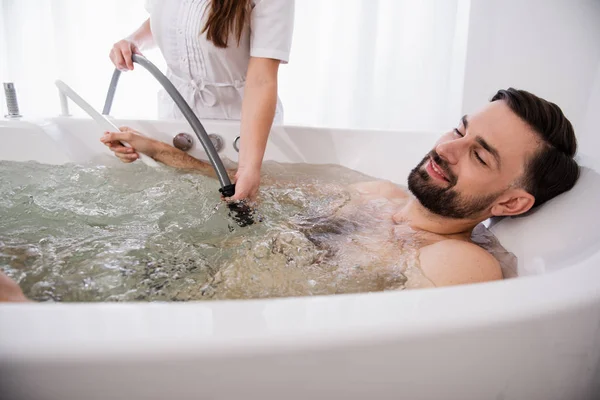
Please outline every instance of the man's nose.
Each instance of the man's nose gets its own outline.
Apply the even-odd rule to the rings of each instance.
[[[456,164],[459,159],[464,147],[460,139],[458,140],[452,140],[447,142],[439,143],[435,149],[439,156],[450,164]]]

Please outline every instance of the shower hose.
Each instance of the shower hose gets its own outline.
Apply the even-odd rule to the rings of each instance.
[[[235,184],[232,184],[223,163],[218,154],[205,129],[190,107],[179,92],[169,80],[156,66],[143,56],[138,54],[132,54],[132,60],[148,70],[163,87],[173,100],[191,127],[201,143],[216,174],[221,186],[219,192],[225,197],[230,197],[234,195],[235,191]],[[238,225],[243,226],[253,224],[252,211],[246,203],[242,202],[229,202],[227,207],[232,211],[231,215]],[[119,69],[115,69],[110,84],[102,113],[109,116],[112,105],[116,89],[121,72]]]

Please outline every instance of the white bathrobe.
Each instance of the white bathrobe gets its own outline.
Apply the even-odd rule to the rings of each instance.
[[[294,0],[253,0],[249,24],[244,29],[239,45],[234,34],[230,36],[227,49],[218,48],[211,42],[206,39],[206,33],[201,34],[209,10],[210,0],[148,0],[145,5],[150,15],[150,23],[154,39],[165,59],[168,68],[167,76],[179,91],[200,119],[240,119],[244,87],[249,58],[256,57],[276,59],[284,63],[288,63],[292,39],[294,16]],[[168,119],[179,119],[183,117],[166,92],[159,92],[159,118]],[[281,122],[283,115],[282,105],[278,98],[275,122]]]

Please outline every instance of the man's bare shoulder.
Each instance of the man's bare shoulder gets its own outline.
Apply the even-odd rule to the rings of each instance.
[[[440,241],[428,246],[421,248],[419,257],[421,268],[426,276],[437,286],[446,286],[462,284],[483,282],[502,279],[502,274],[499,262],[488,252],[475,244],[464,241],[452,239]]]
[[[370,198],[385,198],[390,200],[399,199],[404,199],[408,197],[408,194],[404,188],[390,181],[381,180],[379,181],[375,181],[363,182],[351,185],[350,186],[351,189],[356,191],[359,195]]]

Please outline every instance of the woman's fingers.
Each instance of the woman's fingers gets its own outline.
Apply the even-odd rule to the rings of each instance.
[[[136,53],[141,54],[135,45],[131,41],[127,40],[122,40],[114,44],[109,56],[109,57],[117,69],[124,71],[129,70],[133,70],[133,66],[132,53]]]
[[[126,65],[122,53],[119,48],[115,47],[111,52],[111,57],[110,57],[113,63],[117,69],[122,70],[126,69]]]
[[[127,69],[132,70],[133,70],[132,52],[131,45],[130,43],[126,43],[126,44],[122,46],[122,57],[124,58],[126,65]]]

